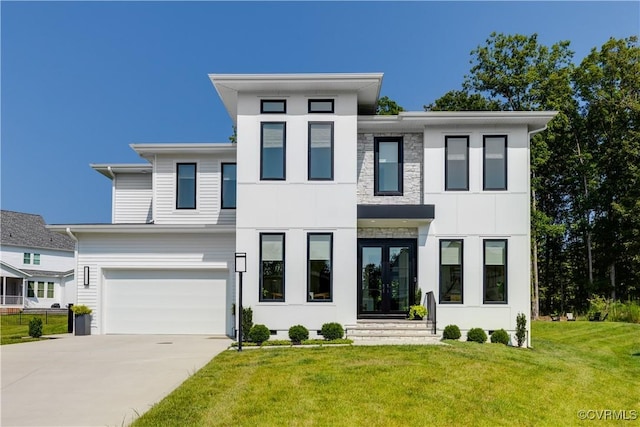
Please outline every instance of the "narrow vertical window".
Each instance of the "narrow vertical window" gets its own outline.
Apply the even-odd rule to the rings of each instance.
[[[283,122],[262,122],[261,127],[261,180],[282,180],[286,179],[285,165],[286,149],[286,124]]]
[[[226,209],[236,209],[236,188],[237,184],[236,173],[236,163],[222,163],[222,192],[221,196],[222,202],[221,208]]]
[[[38,282],[37,291],[37,297],[40,298],[44,298],[45,292],[45,283],[43,282]]]
[[[463,240],[440,240],[440,295],[439,297],[440,303],[463,303]]]
[[[29,253],[24,253],[23,256],[23,263],[26,264],[31,264],[31,254]]]
[[[196,163],[177,163],[177,186],[176,209],[196,209]]]
[[[281,114],[286,113],[286,100],[261,100],[261,114]]]
[[[484,158],[483,177],[483,190],[507,190],[507,136],[484,136],[483,143]]]
[[[403,139],[398,137],[386,138],[374,138],[374,195],[384,196],[391,195],[402,195],[403,189],[403,151],[402,147],[403,143]]]
[[[469,164],[468,160],[469,150],[469,137],[453,137],[449,136],[445,138],[445,154],[446,158],[445,167],[445,190],[469,190],[469,179],[468,174]]]
[[[334,99],[310,99],[308,102],[308,113],[334,113]]]
[[[40,254],[33,254],[33,264],[36,265],[40,265]]]
[[[309,122],[308,139],[309,139],[308,158],[308,180],[333,180],[333,122]]]
[[[285,260],[284,262],[285,249],[284,234],[260,233],[260,301],[284,301],[284,284]]]
[[[332,301],[332,233],[309,233],[307,245],[308,259],[308,264],[307,269],[308,273],[307,282],[308,292],[307,301]]]
[[[484,241],[484,303],[507,303],[507,240],[497,240],[489,239]]]
[[[52,282],[48,282],[47,285],[47,298],[54,298],[54,283]]]
[[[28,281],[27,286],[27,297],[33,298],[34,296],[35,298],[35,282],[31,281]]]

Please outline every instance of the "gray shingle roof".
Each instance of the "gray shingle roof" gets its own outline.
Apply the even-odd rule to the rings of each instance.
[[[0,230],[1,238],[0,242],[2,245],[19,246],[72,251],[75,247],[75,242],[67,236],[53,232],[47,229],[44,219],[39,215],[2,210],[0,213]]]

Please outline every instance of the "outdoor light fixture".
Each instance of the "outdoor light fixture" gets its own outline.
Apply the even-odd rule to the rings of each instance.
[[[238,306],[239,310],[238,311],[238,351],[242,351],[242,339],[243,335],[242,326],[242,317],[243,313],[242,300],[242,292],[243,288],[242,283],[243,273],[246,272],[246,253],[242,252],[235,252],[235,270],[239,275],[239,286],[238,299],[239,297]]]
[[[84,286],[89,286],[90,282],[90,267],[88,266],[84,266]]]

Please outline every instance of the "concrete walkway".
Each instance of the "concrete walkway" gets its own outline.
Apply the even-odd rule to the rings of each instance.
[[[219,353],[230,346],[231,340],[204,336],[122,335],[74,336],[62,335],[52,340],[0,346],[1,368],[1,423],[3,427],[18,426],[125,426],[162,399]]]

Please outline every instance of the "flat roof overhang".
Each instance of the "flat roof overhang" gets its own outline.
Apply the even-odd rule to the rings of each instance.
[[[142,234],[149,233],[195,233],[200,234],[205,233],[210,234],[223,233],[235,233],[235,227],[226,225],[208,224],[52,224],[45,227],[52,231],[64,234],[70,232],[75,234],[90,233],[111,233],[115,234],[124,233],[138,233]]]
[[[359,204],[357,208],[358,227],[396,227],[400,226],[405,227],[415,227],[429,223],[434,219],[435,209],[435,205],[373,205]]]

